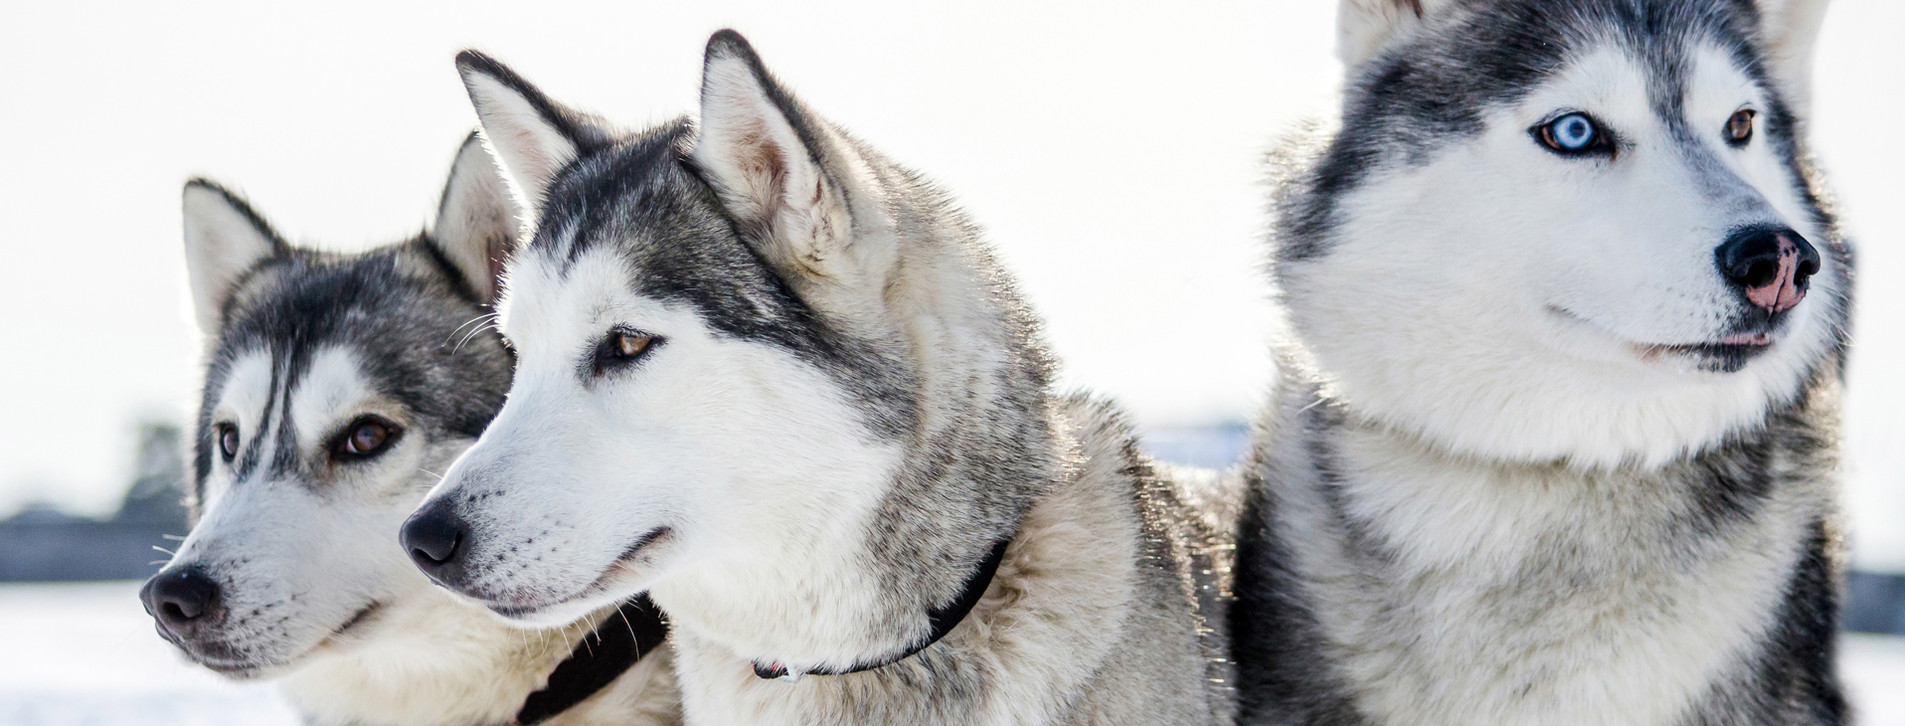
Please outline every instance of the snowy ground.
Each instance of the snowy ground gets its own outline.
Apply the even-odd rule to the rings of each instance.
[[[0,586],[0,723],[9,726],[291,726],[297,722],[267,685],[228,683],[182,662],[152,631],[151,624],[136,601],[136,582]],[[1847,636],[1844,642],[1844,675],[1866,726],[1905,726],[1905,639]]]

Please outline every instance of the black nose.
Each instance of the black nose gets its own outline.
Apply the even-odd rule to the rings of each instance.
[[[194,566],[157,573],[142,586],[140,596],[147,612],[154,617],[160,629],[174,638],[188,637],[198,626],[217,620],[221,594],[218,583]]]
[[[418,567],[433,578],[440,581],[455,570],[465,537],[465,524],[441,503],[435,503],[412,515],[402,527],[400,537],[402,544]]]
[[[1720,271],[1750,303],[1770,313],[1782,312],[1798,304],[1804,297],[1811,277],[1820,270],[1821,258],[1817,250],[1803,237],[1791,229],[1759,227],[1734,232],[1716,251],[1716,261]]]

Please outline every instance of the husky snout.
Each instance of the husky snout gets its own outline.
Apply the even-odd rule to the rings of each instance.
[[[222,622],[223,616],[221,589],[217,582],[201,569],[193,566],[170,569],[156,574],[145,582],[140,591],[140,598],[146,610],[154,619],[161,634],[174,643],[192,639],[205,627]]]
[[[1816,249],[1802,236],[1788,228],[1752,228],[1733,233],[1716,251],[1717,263],[1722,274],[1736,287],[1749,303],[1771,314],[1777,315],[1794,307],[1805,297],[1811,277],[1819,271],[1822,259]]]
[[[451,587],[463,577],[462,555],[466,550],[467,526],[451,509],[447,502],[439,500],[415,512],[401,528],[400,539],[404,548],[418,568],[434,581],[447,587]]]

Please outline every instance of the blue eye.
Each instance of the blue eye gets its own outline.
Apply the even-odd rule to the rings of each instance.
[[[1582,113],[1569,113],[1535,128],[1537,138],[1550,149],[1563,154],[1575,154],[1608,148],[1602,132],[1590,117]]]

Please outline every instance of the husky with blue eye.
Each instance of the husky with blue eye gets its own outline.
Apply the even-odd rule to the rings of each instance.
[[[527,623],[564,622],[645,590],[670,616],[687,720],[704,724],[1211,724],[1231,721],[1231,679],[1221,630],[1229,533],[1212,480],[1163,479],[1109,405],[1050,393],[1051,364],[1032,317],[974,229],[945,194],[811,112],[770,75],[741,36],[723,31],[707,45],[699,125],[678,121],[627,134],[560,106],[496,61],[472,52],[458,58],[486,137],[534,220],[527,244],[511,261],[499,322],[520,359],[504,410],[403,530],[417,564],[441,584]]]
[[[184,188],[185,251],[197,315],[209,345],[193,455],[193,529],[169,564],[147,582],[140,594],[160,633],[196,663],[234,679],[274,678],[308,724],[350,726],[467,726],[471,724],[673,724],[681,719],[662,622],[652,603],[611,603],[545,630],[522,630],[432,585],[412,567],[397,539],[398,527],[456,456],[474,441],[502,404],[513,363],[500,338],[485,326],[498,272],[516,231],[514,207],[492,160],[472,134],[454,164],[433,231],[353,255],[290,246],[241,199],[211,182],[193,181]]]
[[[1834,507],[1841,377],[1846,349],[1852,261],[1806,153],[1809,63],[1823,0],[1342,0],[1339,22],[1347,79],[1340,124],[1321,145],[1283,152],[1273,271],[1295,338],[1282,354],[1281,381],[1247,470],[1253,480],[1240,545],[1233,625],[1248,724],[1835,724],[1847,716],[1833,662],[1840,539]]]

